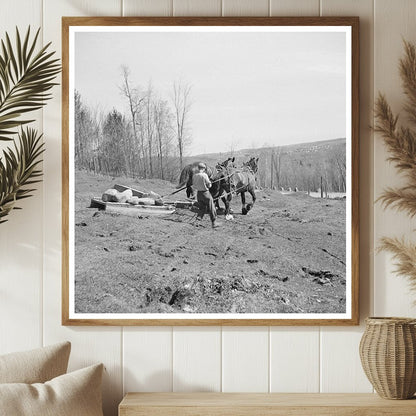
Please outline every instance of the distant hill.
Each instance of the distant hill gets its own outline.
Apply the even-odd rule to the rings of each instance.
[[[282,154],[289,155],[298,155],[300,156],[306,154],[327,152],[331,150],[332,147],[345,146],[346,142],[346,138],[338,138],[336,139],[302,143],[289,145],[264,147],[236,150],[232,152],[224,152],[200,154],[186,157],[185,159],[187,163],[193,161],[202,160],[209,164],[209,161],[213,161],[214,164],[218,162],[234,156],[238,159],[249,159],[250,157],[279,150]]]
[[[259,157],[258,184],[263,187],[272,187],[297,188],[301,190],[317,190],[321,185],[321,176],[327,191],[345,191],[346,138],[338,138],[337,139],[271,147],[263,147],[237,150],[233,152],[224,152],[204,154],[186,157],[184,164],[201,160],[211,166],[215,166],[217,162],[225,160],[229,157],[236,157],[236,166],[240,166],[251,157],[255,156]]]

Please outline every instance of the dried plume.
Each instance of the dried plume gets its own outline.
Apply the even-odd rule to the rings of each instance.
[[[416,192],[415,188],[406,187],[402,189],[386,188],[378,199],[382,204],[383,208],[393,207],[400,211],[406,212],[412,218],[416,216]]]
[[[401,276],[407,277],[409,281],[411,289],[416,291],[416,245],[404,241],[403,239],[383,237],[380,241],[380,244],[377,250],[384,250],[392,253],[395,261],[395,273]]]
[[[396,168],[407,180],[407,184],[400,188],[386,188],[378,199],[384,208],[392,207],[405,212],[412,218],[416,216],[416,130],[416,74],[416,46],[404,40],[404,56],[399,63],[399,69],[403,90],[406,96],[404,107],[410,127],[399,125],[399,116],[394,114],[384,95],[379,93],[375,106],[375,114],[376,122],[374,131],[380,134],[390,154],[387,160],[393,163]],[[382,237],[378,250],[391,251],[395,260],[396,274],[408,277],[412,291],[416,291],[416,245],[407,242],[403,239]]]

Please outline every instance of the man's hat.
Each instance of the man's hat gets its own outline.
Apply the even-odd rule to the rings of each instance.
[[[206,165],[205,164],[201,162],[201,163],[198,164],[198,169],[206,169]]]

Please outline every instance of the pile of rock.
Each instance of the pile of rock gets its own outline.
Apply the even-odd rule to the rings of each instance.
[[[102,202],[128,203],[134,205],[153,205],[162,206],[163,202],[160,195],[153,192],[140,192],[136,191],[134,192],[136,195],[133,194],[133,190],[129,189],[122,191],[112,188],[105,190],[102,196]]]

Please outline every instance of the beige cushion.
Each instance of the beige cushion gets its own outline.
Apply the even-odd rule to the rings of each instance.
[[[101,385],[103,365],[99,364],[63,375],[45,383],[27,384],[20,383],[0,384],[0,415],[21,416],[103,416],[102,409],[102,402]]]
[[[53,345],[28,351],[8,354],[0,356],[0,383],[42,383],[56,377],[66,373],[67,369],[71,346],[70,342],[64,342]]]

